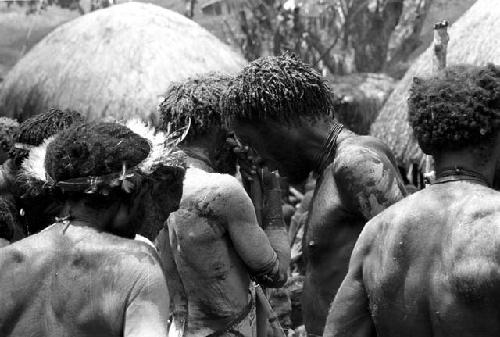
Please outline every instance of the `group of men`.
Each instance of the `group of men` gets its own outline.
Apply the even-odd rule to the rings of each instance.
[[[279,176],[286,177],[291,185],[302,183],[313,172],[317,179],[303,240],[305,280],[302,303],[303,318],[308,336],[497,336],[500,332],[500,307],[499,228],[500,195],[495,190],[500,159],[500,67],[453,66],[428,79],[415,78],[408,103],[411,126],[423,151],[434,156],[436,177],[431,186],[408,197],[394,158],[386,145],[373,137],[356,135],[333,118],[332,93],[324,80],[309,66],[289,55],[256,59],[234,76],[212,73],[172,84],[158,107],[161,123],[156,129],[135,121],[124,123],[85,123],[76,112],[53,110],[20,124],[31,144],[19,136],[0,172],[0,192],[22,215],[12,214],[6,241],[12,242],[0,250],[0,336],[166,336],[170,330],[170,336],[262,336],[259,313],[260,287],[282,287],[288,279],[291,248],[283,219]],[[133,239],[138,233],[153,241],[154,245]]]

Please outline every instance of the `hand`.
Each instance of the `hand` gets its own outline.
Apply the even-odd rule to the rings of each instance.
[[[251,182],[257,179],[261,179],[259,173],[264,167],[264,161],[257,153],[257,152],[248,146],[244,145],[234,136],[227,137],[227,142],[232,148],[237,157],[238,163],[240,169],[240,173],[244,181]]]

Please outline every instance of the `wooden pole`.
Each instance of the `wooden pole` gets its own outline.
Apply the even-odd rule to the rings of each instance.
[[[433,63],[433,72],[436,73],[445,68],[446,66],[447,49],[449,40],[448,29],[449,25],[448,21],[444,20],[440,22],[434,24],[434,42],[433,50],[434,54]]]
[[[436,74],[440,71],[446,67],[447,50],[449,39],[448,30],[449,24],[447,20],[443,20],[434,24],[433,56],[433,73]],[[431,166],[432,158],[430,155],[425,155],[425,159],[424,178],[426,185],[430,183],[434,176],[434,171]]]

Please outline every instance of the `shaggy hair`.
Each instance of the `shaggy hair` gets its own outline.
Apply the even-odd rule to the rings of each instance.
[[[20,124],[16,138],[16,142],[26,145],[33,146],[38,146],[43,143],[44,140],[73,125],[83,123],[84,121],[83,117],[76,111],[68,110],[51,109],[44,113],[37,115],[26,120]],[[14,160],[17,165],[21,165],[21,162],[29,155],[29,150],[24,148],[11,148],[9,155]]]
[[[426,79],[414,78],[414,82],[410,91],[409,104],[409,120],[421,148],[426,154],[437,154],[441,151],[446,151],[458,149],[472,145],[487,145],[497,133],[500,122],[500,69],[494,65],[490,64],[484,67],[465,65],[452,66],[441,71],[437,76]]]
[[[124,162],[127,168],[133,168],[147,157],[151,149],[148,141],[135,133],[125,126],[117,123],[88,123],[75,126],[61,132],[48,146],[45,158],[45,168],[48,175],[56,182],[81,177],[100,176],[121,171]]]
[[[214,127],[222,127],[222,120],[220,106],[220,99],[223,92],[230,83],[232,77],[219,73],[214,72],[197,77],[192,77],[183,82],[175,82],[170,85],[163,99],[159,104],[158,109],[160,116],[160,129],[167,130],[169,122],[174,131],[188,124],[187,119],[191,118],[191,123],[189,132],[186,138],[186,141],[192,140],[198,136],[212,132]]]
[[[12,119],[5,117],[0,117],[0,149],[7,153],[14,144],[17,132],[18,132],[19,124],[18,122]]]
[[[21,123],[17,140],[19,142],[27,145],[38,146],[46,139],[67,128],[75,124],[79,124],[84,122],[83,117],[78,112],[67,109],[66,110],[50,109],[48,112],[40,114],[30,118]]]
[[[191,121],[189,131],[184,141],[188,143],[206,134],[217,133],[217,138],[216,143],[221,145],[215,149],[211,149],[213,153],[211,160],[217,172],[221,173],[236,174],[236,162],[237,158],[232,147],[227,146],[226,141],[228,134],[227,129],[223,120],[220,105],[220,100],[223,93],[228,87],[232,81],[231,77],[220,73],[212,72],[205,75],[189,78],[183,82],[178,82],[171,84],[167,91],[163,100],[158,107],[160,118],[160,129],[167,130],[169,126],[174,130],[178,130],[188,124],[188,118]]]
[[[299,60],[293,55],[286,54],[281,56],[273,56],[260,58],[248,64],[236,78],[222,97],[222,111],[229,122],[231,119],[251,121],[257,121],[270,119],[279,122],[297,122],[299,117],[311,117],[315,119],[327,115],[333,116],[333,94],[326,82],[312,67]]]

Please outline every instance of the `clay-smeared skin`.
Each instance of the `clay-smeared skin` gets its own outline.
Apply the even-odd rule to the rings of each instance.
[[[188,335],[204,336],[222,328],[234,317],[240,313],[249,301],[249,274],[260,272],[277,257],[279,272],[282,276],[280,283],[266,286],[281,286],[286,280],[290,250],[287,235],[284,229],[274,229],[266,234],[258,225],[252,202],[239,182],[232,176],[214,173],[208,173],[195,168],[189,168],[186,173],[184,188],[179,210],[171,214],[167,222],[169,231],[168,236],[161,232],[159,237],[169,238],[170,244],[161,244],[157,238],[157,244],[167,271],[176,266],[169,266],[168,255],[172,254],[187,295],[189,316]],[[244,324],[237,329],[246,336],[251,334],[250,320],[248,318]],[[175,280],[168,281],[175,284]]]
[[[0,249],[0,337],[16,337],[37,336],[44,337],[75,336],[79,337],[114,336],[159,336],[166,337],[169,309],[169,299],[165,279],[158,257],[153,248],[144,243],[120,238],[85,227],[70,226],[63,235],[63,224],[57,224],[42,232]]]
[[[332,306],[325,331],[325,337],[338,336],[375,336],[375,326],[378,335],[383,337],[400,336],[460,336],[500,336],[500,193],[480,185],[466,182],[452,182],[432,186],[411,196],[386,210],[368,223],[356,244],[347,275]]]
[[[304,317],[307,332],[322,335],[330,304],[347,272],[351,252],[360,232],[367,221],[390,205],[402,199],[406,194],[403,183],[396,168],[392,155],[384,144],[372,137],[354,135],[340,142],[334,161],[323,173],[317,182],[317,186],[309,213],[310,215],[303,244],[304,255],[306,263],[306,275],[302,300]]]

